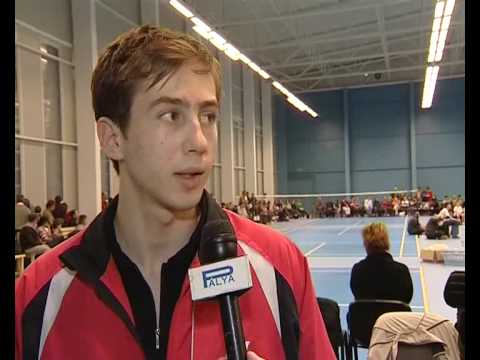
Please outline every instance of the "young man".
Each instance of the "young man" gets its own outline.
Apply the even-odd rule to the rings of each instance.
[[[50,226],[53,226],[53,223],[55,219],[53,212],[55,208],[55,202],[52,200],[48,200],[44,211],[42,215],[43,216],[47,217]]]
[[[16,231],[20,231],[20,230],[28,221],[28,217],[31,213],[30,209],[25,205],[24,200],[24,196],[22,195],[17,195],[17,201],[15,207],[15,225]]]
[[[221,89],[219,64],[202,44],[191,36],[149,26],[145,26],[128,31],[114,41],[99,59],[92,78],[92,93],[98,136],[103,152],[112,160],[119,175],[119,196],[83,231],[61,244],[27,270],[16,284],[16,358],[121,359],[176,359],[217,360],[225,355],[222,325],[218,303],[213,301],[192,302],[187,270],[199,265],[197,253],[202,228],[207,221],[223,219],[228,221],[237,237],[239,255],[247,254],[251,265],[253,287],[242,295],[239,302],[245,336],[250,345],[248,359],[276,359],[333,360],[334,356],[316,300],[307,262],[296,246],[279,233],[220,208],[204,188],[213,165],[217,142],[217,120]]]
[[[446,229],[447,235],[451,234],[452,238],[457,239],[459,238],[459,230],[460,220],[453,217],[452,214],[452,206],[450,203],[446,203],[442,208],[440,212],[439,211],[439,216],[442,224]],[[451,232],[449,231],[449,227],[451,228]]]
[[[38,256],[44,254],[50,250],[50,246],[44,243],[41,238],[38,232],[38,224],[39,216],[34,213],[29,215],[28,216],[27,223],[22,227],[19,234],[19,238],[21,246],[25,254]]]

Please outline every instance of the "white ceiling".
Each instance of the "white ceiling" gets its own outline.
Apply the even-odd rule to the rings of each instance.
[[[434,10],[436,1],[430,0],[193,0],[185,2],[197,13],[238,48],[288,88],[296,92],[314,91],[364,85],[423,80],[425,71]],[[465,75],[465,11],[464,0],[457,0],[455,5],[438,78],[458,77]]]

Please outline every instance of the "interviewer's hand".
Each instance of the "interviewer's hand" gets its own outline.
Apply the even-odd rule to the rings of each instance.
[[[265,359],[264,359],[255,354],[253,351],[248,351],[247,354],[247,360],[267,360]],[[227,360],[227,356],[225,356],[218,359],[219,360]]]

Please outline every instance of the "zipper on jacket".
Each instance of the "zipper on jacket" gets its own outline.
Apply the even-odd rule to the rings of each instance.
[[[159,342],[160,330],[158,327],[155,331],[156,345],[156,350],[160,349],[159,348],[159,344],[160,346]]]

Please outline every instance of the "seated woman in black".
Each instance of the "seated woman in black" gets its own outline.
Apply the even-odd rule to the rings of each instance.
[[[351,290],[356,300],[361,299],[380,299],[397,300],[402,301],[408,304],[412,300],[413,292],[413,286],[411,277],[407,266],[401,263],[394,261],[392,255],[388,252],[390,248],[390,244],[388,232],[385,224],[378,222],[374,222],[364,227],[362,233],[364,247],[367,253],[367,257],[354,265],[352,269],[350,284]]]

